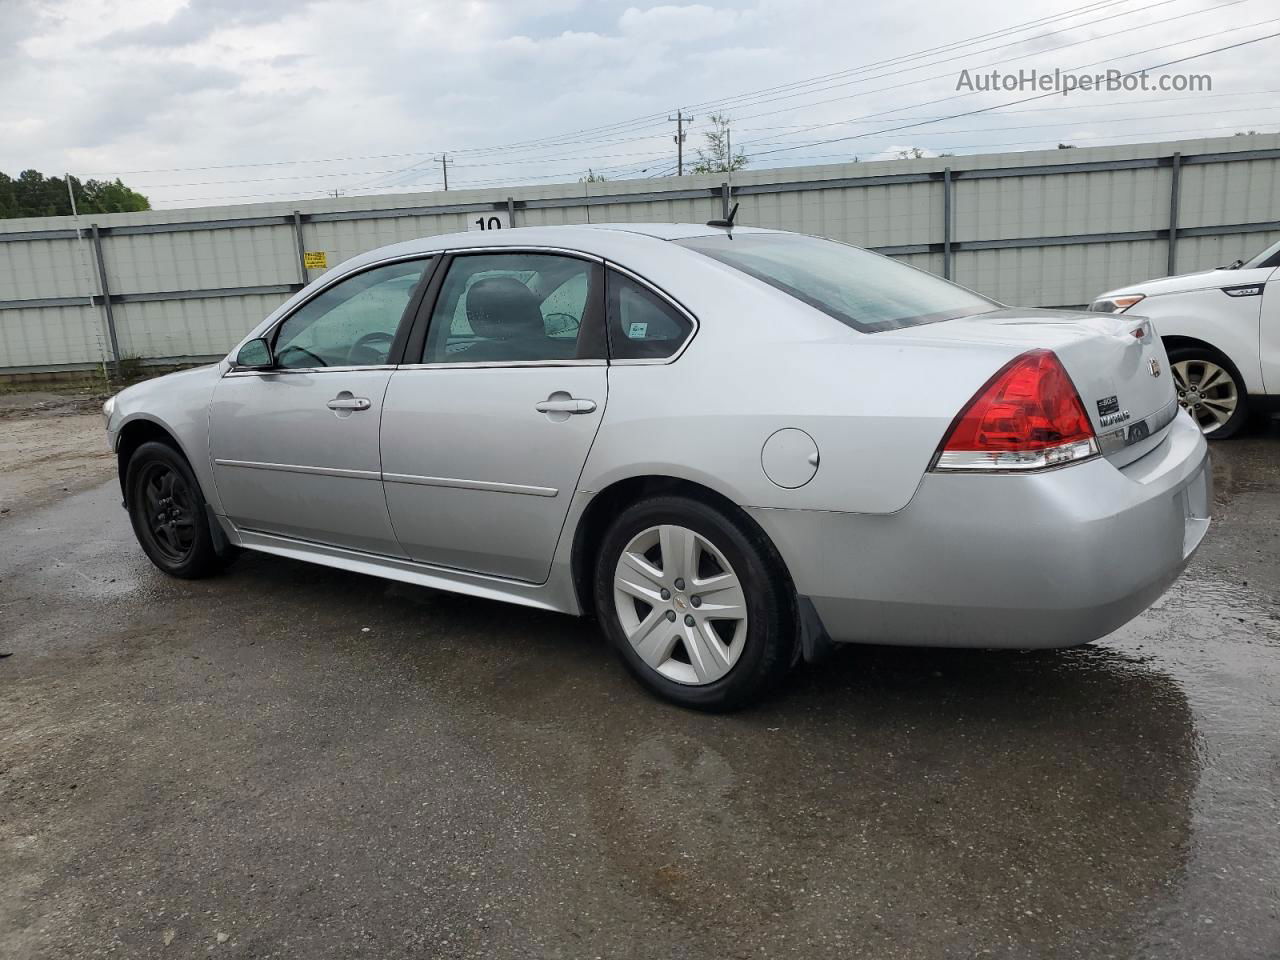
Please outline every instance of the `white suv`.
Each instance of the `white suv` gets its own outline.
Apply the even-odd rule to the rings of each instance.
[[[1096,313],[1131,312],[1151,319],[1167,350],[1180,401],[1208,437],[1222,440],[1239,432],[1251,411],[1269,413],[1280,411],[1280,240],[1250,259],[1212,270],[1127,285],[1100,295],[1089,308]]]

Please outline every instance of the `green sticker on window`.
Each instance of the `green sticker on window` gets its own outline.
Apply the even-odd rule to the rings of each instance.
[[[648,322],[634,322],[629,325],[628,336],[631,339],[644,339],[647,334]]]

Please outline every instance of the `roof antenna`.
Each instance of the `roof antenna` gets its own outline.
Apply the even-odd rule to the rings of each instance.
[[[719,227],[731,230],[734,225],[734,221],[740,204],[736,201],[725,219],[714,219],[706,222],[706,226],[713,227]]]

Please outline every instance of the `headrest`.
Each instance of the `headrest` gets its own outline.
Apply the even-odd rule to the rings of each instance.
[[[477,335],[488,339],[545,338],[545,327],[537,296],[523,283],[514,277],[491,277],[476,281],[466,293],[466,313],[472,329]]]

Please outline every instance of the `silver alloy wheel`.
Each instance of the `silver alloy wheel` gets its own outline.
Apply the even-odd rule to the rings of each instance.
[[[1238,387],[1230,373],[1223,367],[1209,360],[1196,359],[1179,361],[1171,365],[1179,402],[1189,412],[1205,434],[1211,434],[1228,422],[1237,409],[1239,402]]]
[[[618,619],[629,642],[643,661],[662,676],[682,684],[705,685],[724,677],[738,660],[745,644],[748,624],[745,595],[740,580],[721,551],[704,536],[680,525],[666,524],[646,529],[635,536],[621,553],[615,569],[614,598]]]

